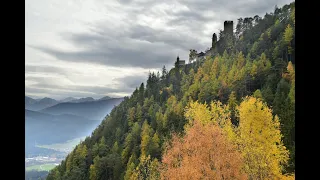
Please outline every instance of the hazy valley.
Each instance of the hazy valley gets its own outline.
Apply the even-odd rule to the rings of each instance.
[[[51,98],[35,99],[25,96],[25,143],[26,171],[36,170],[39,171],[47,171],[58,165],[75,146],[95,129],[101,122],[104,117],[110,112],[112,108],[120,103],[124,98],[114,98],[106,97],[96,100],[92,98],[82,98],[78,99],[74,98],[67,98],[60,101]]]

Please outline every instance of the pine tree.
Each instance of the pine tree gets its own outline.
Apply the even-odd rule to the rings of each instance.
[[[99,156],[102,157],[106,155],[108,150],[108,148],[106,144],[105,138],[103,135],[100,140],[99,147]]]
[[[168,73],[165,66],[163,66],[162,71],[161,80],[165,80],[167,76],[167,72]]]
[[[229,108],[231,112],[231,119],[233,124],[236,125],[238,124],[238,120],[236,118],[236,110],[237,104],[236,95],[234,91],[233,90],[229,96],[228,103]]]
[[[99,156],[98,156],[94,158],[93,162],[94,163],[90,165],[89,174],[89,179],[92,180],[98,180],[99,178],[99,174],[98,174],[100,166],[100,160]]]
[[[285,30],[284,35],[284,40],[286,44],[287,45],[289,50],[288,53],[291,54],[291,50],[292,52],[290,44],[293,38],[293,30],[291,26],[289,25],[291,24],[288,24]]]
[[[111,150],[112,153],[115,154],[119,154],[120,152],[120,148],[117,141],[116,141],[113,146]]]
[[[150,151],[151,157],[161,158],[160,157],[161,153],[160,152],[161,148],[160,150],[160,140],[157,132],[155,132],[152,138],[151,143]]]
[[[141,138],[141,154],[146,156],[150,154],[150,147],[151,137],[150,139],[151,130],[149,125],[147,121],[148,120],[145,120],[142,127]]]
[[[262,100],[263,99],[261,91],[258,89],[253,93],[253,95],[254,97],[258,99],[258,98]]]

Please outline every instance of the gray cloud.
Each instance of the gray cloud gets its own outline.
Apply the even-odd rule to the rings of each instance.
[[[183,58],[188,58],[189,49],[195,49],[199,51],[203,51],[210,46],[212,33],[218,33],[219,29],[223,29],[223,24],[224,20],[233,20],[235,29],[237,18],[252,17],[256,15],[263,16],[268,12],[272,12],[275,5],[281,6],[290,3],[290,0],[272,0],[266,1],[240,0],[236,1],[224,0],[163,0],[159,1],[133,0],[116,0],[123,5],[118,7],[114,2],[108,2],[104,5],[105,11],[98,9],[103,12],[99,21],[93,21],[87,20],[83,22],[83,28],[90,31],[79,31],[77,32],[69,30],[62,31],[55,29],[57,35],[64,41],[78,49],[77,51],[61,50],[62,48],[57,49],[48,45],[44,46],[36,41],[32,42],[28,41],[27,46],[37,51],[54,57],[61,61],[58,63],[71,62],[91,63],[116,68],[134,68],[153,69],[160,68],[165,64],[168,70],[173,64],[178,53]],[[91,95],[92,97],[115,93],[124,93],[129,94],[138,86],[147,79],[147,75],[130,76],[115,78],[111,72],[109,78],[113,78],[113,84],[103,86],[89,85],[91,86],[60,85],[54,77],[42,77],[26,76],[26,81],[31,81],[36,83],[26,86],[26,92],[37,93],[58,94],[62,96]],[[55,66],[39,66],[27,64],[25,70],[27,74],[42,74],[47,73],[62,76],[67,80],[70,73],[67,68],[59,68]],[[44,17],[45,22],[57,23],[61,20],[55,19],[50,21],[50,17]],[[33,33],[26,39],[31,40],[37,37],[37,33]],[[34,18],[41,26],[41,15]],[[66,22],[71,23],[72,18],[62,22],[63,26],[67,26]],[[27,23],[34,24],[36,22],[28,19]],[[31,17],[32,12],[28,11],[27,16]],[[160,8],[163,4],[167,4],[164,8]],[[45,29],[42,31],[49,31],[52,29]],[[33,29],[39,29],[36,25]],[[80,2],[76,3],[81,6]],[[69,14],[66,10],[64,13]]]
[[[37,80],[39,81],[35,84],[30,85],[25,87],[25,92],[35,93],[52,94],[53,96],[58,95],[58,97],[64,96],[65,97],[69,96],[78,97],[83,97],[90,96],[94,98],[101,98],[102,96],[116,94],[128,94],[132,92],[133,88],[130,88],[126,86],[122,85],[121,89],[116,87],[113,88],[109,86],[108,87],[104,86],[93,86],[73,85],[63,86],[61,85],[48,83],[45,81]]]
[[[118,96],[111,93],[102,95],[103,94],[97,94],[96,92],[92,91],[74,91],[62,89],[41,88],[38,87],[25,87],[26,95],[27,95],[31,97],[37,97],[39,98],[48,97],[49,94],[49,97],[57,99],[57,100],[62,99],[66,97],[73,97],[78,98],[87,97],[100,98],[106,95],[109,95],[113,97],[121,97],[123,96]],[[91,90],[95,90],[93,86]]]
[[[104,26],[98,27],[99,26],[93,27],[94,31],[92,34],[87,34],[63,33],[62,37],[72,43],[72,44],[87,48],[88,49],[77,52],[66,52],[51,48],[30,45],[28,46],[51,55],[61,60],[76,62],[89,62],[104,65],[119,67],[131,67],[154,68],[158,68],[164,65],[173,64],[176,55],[178,51],[182,52],[182,50],[186,52],[190,47],[190,43],[194,46],[202,46],[195,37],[187,35],[183,35],[183,32],[179,33],[179,31],[162,31],[153,29],[147,26],[137,25],[132,25],[124,37],[117,34],[111,37],[104,34],[107,29],[104,29]]]
[[[64,68],[49,66],[45,66],[29,65],[25,65],[25,72],[26,74],[41,73],[49,73],[62,75],[67,76],[68,74],[68,70],[64,69]],[[27,77],[26,79],[28,79]]]
[[[111,25],[106,25],[101,23],[91,24],[90,28],[92,33],[76,33],[66,32],[61,34],[62,37],[73,44],[86,49],[76,52],[63,51],[47,47],[30,45],[34,48],[51,55],[61,60],[77,62],[87,62],[110,66],[121,67],[129,67],[158,68],[173,62],[177,52],[187,54],[189,49],[192,48],[205,50],[210,44],[199,44],[199,38],[203,38],[204,34],[202,30],[205,24],[211,22],[218,22],[222,25],[225,19],[236,19],[248,14],[252,15],[264,13],[279,2],[274,0],[270,1],[232,1],[234,2],[219,0],[201,0],[193,1],[189,0],[185,1],[176,1],[186,6],[190,9],[176,12],[172,10],[166,10],[165,14],[172,19],[167,21],[167,25],[175,29],[168,31],[162,31],[150,27],[132,23],[137,19],[137,15],[129,11],[129,15],[133,19],[123,22],[125,28],[116,30]],[[172,1],[141,1],[118,1],[125,5],[130,4],[130,6],[139,6],[144,5],[144,11],[140,11],[140,14],[151,15],[157,15],[157,13],[147,9],[153,6],[165,2],[169,3]],[[211,17],[204,16],[206,11],[211,11],[217,14]],[[218,32],[218,29],[212,29],[212,32]],[[185,32],[189,30],[192,34]],[[185,30],[180,27],[182,24]]]
[[[114,78],[113,80],[120,84],[121,84],[126,87],[132,89],[134,89],[140,86],[140,85],[143,81],[145,83],[147,79],[147,75],[139,75],[135,76],[127,76],[119,78]]]
[[[171,53],[166,53],[160,54],[157,52],[151,52],[145,53],[142,51],[155,51],[150,47],[146,47],[142,49],[134,50],[136,49],[122,49],[114,48],[110,47],[107,51],[103,51],[104,44],[102,46],[95,49],[82,51],[78,52],[67,52],[61,51],[54,49],[41,47],[31,46],[32,47],[55,57],[58,59],[73,62],[86,62],[117,67],[132,67],[153,68],[157,68],[169,63],[171,60],[173,63],[175,54]]]
[[[71,85],[65,86],[58,83],[54,83],[55,78],[49,77],[44,78],[42,77],[27,76],[25,79],[27,81],[32,81],[37,83],[27,86],[25,90],[29,92],[36,93],[47,93],[58,92],[60,94],[77,97],[77,96],[82,97],[85,95],[94,97],[99,98],[107,94],[120,93],[129,94],[137,87],[139,87],[142,82],[146,82],[147,75],[138,75],[134,76],[127,76],[119,78],[113,78],[113,86],[93,86],[75,85]]]

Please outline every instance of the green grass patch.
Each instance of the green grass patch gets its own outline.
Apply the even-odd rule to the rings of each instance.
[[[26,167],[26,171],[32,171],[30,170],[41,171],[49,171],[55,167],[57,165],[53,164],[43,164],[41,165],[37,165]]]
[[[80,140],[84,140],[86,138],[84,137],[80,137],[82,138],[77,138],[70,140],[66,141],[65,143],[61,143],[46,145],[36,145],[36,147],[50,149],[62,152],[68,152],[72,150],[76,145],[80,143]]]

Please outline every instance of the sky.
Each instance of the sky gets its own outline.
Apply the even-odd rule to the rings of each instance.
[[[204,51],[211,46],[212,34],[223,30],[223,24],[225,20],[234,20],[234,29],[238,18],[251,17],[255,15],[262,17],[267,13],[273,12],[275,5],[279,7],[294,1],[290,0],[162,0],[41,0],[26,0],[25,7],[25,95],[34,98],[50,97],[58,100],[68,97],[87,97],[100,98],[105,96],[118,97],[129,96],[142,82],[146,82],[149,72],[158,72],[165,65],[167,70],[172,68],[178,54],[181,59],[188,60],[189,50],[194,49],[199,52]]]

